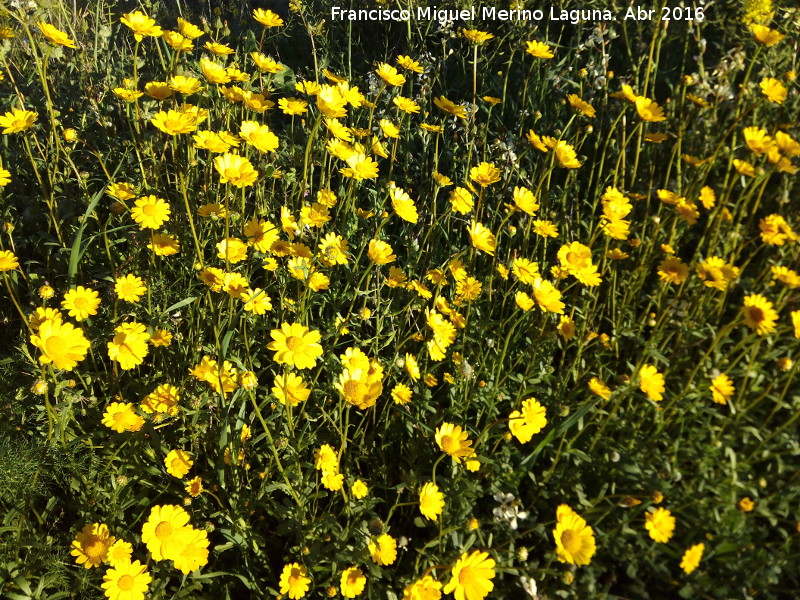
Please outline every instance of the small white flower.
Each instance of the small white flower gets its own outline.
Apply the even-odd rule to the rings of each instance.
[[[521,506],[519,501],[516,500],[512,494],[499,492],[492,497],[501,505],[492,510],[496,519],[501,520],[508,521],[509,525],[512,530],[517,530],[518,526],[518,521],[527,518],[528,513],[520,510]]]
[[[534,579],[524,576],[520,576],[520,582],[525,592],[534,600],[538,600],[538,590],[537,585]]]

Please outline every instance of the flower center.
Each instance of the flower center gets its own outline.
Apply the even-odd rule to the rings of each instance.
[[[471,567],[463,567],[459,573],[458,578],[460,584],[466,587],[473,585],[474,575],[473,571]]]
[[[291,336],[286,339],[286,346],[290,351],[294,352],[298,350],[303,346],[303,342],[301,337]]]
[[[95,558],[100,557],[103,553],[105,549],[105,545],[103,541],[98,538],[94,538],[92,541],[85,545],[85,551],[87,555],[91,558]]]
[[[142,213],[146,215],[151,217],[155,215],[156,212],[156,208],[154,204],[145,204],[142,208]]]
[[[171,524],[166,521],[161,521],[155,529],[155,534],[158,539],[162,541],[171,537],[173,533],[173,528]]]
[[[574,530],[565,530],[562,534],[561,539],[562,545],[568,552],[574,556],[581,550],[582,543],[579,535]]]
[[[51,356],[62,356],[67,354],[68,348],[67,341],[62,337],[58,336],[54,336],[47,339],[45,346],[47,354]]]
[[[133,577],[128,574],[124,574],[117,582],[117,586],[119,590],[124,591],[128,591],[132,589],[134,585],[135,581]]]
[[[754,322],[759,323],[764,320],[764,313],[762,309],[758,307],[750,307],[750,317]]]
[[[441,441],[443,451],[448,454],[452,454],[459,450],[460,445],[457,440],[452,437],[448,435],[443,435]]]
[[[345,397],[352,400],[359,400],[364,396],[366,392],[364,384],[356,380],[349,380],[344,384],[343,388]]]

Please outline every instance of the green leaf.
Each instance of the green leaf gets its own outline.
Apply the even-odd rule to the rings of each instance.
[[[78,265],[89,246],[88,241],[85,248],[81,248],[84,230],[88,222],[88,218],[103,196],[105,190],[100,190],[92,199],[87,208],[80,222],[80,224],[71,248],[67,275],[70,286],[73,285],[75,276],[77,272]]]
[[[191,296],[174,304],[170,306],[160,313],[159,318],[162,318],[167,315],[173,311],[183,307],[195,301],[199,297]]]

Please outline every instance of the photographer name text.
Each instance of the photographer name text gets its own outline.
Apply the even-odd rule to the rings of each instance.
[[[633,6],[617,13],[607,9],[563,9],[551,6],[545,9],[499,9],[493,6],[471,7],[467,9],[441,9],[435,6],[417,7],[413,10],[405,9],[348,9],[334,5],[331,9],[331,19],[335,21],[408,21],[413,19],[417,21],[438,21],[442,26],[448,22],[463,21],[502,21],[506,22],[521,21],[531,22],[554,21],[575,24],[587,22],[596,22],[624,20],[643,21],[661,20],[700,21],[704,20],[703,7],[665,7],[655,9]]]

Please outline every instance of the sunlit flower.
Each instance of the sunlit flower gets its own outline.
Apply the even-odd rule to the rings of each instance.
[[[202,482],[202,478],[199,476],[197,476],[187,481],[185,488],[186,493],[190,496],[194,498],[199,496],[204,490]]]
[[[278,106],[285,114],[294,116],[295,115],[301,115],[306,113],[308,109],[308,104],[306,101],[296,98],[281,98],[278,102]]]
[[[147,83],[145,86],[145,92],[152,98],[158,100],[164,100],[172,96],[173,91],[166,82],[153,81]],[[158,127],[167,133],[171,133],[166,128],[162,129],[164,122],[157,124],[155,119],[151,121]],[[194,120],[192,115],[188,115],[192,121]],[[184,133],[188,131],[179,131],[176,133]],[[166,113],[159,113],[160,115]]]
[[[240,126],[240,136],[247,142],[261,152],[272,152],[278,149],[279,145],[278,137],[273,133],[267,125],[263,125],[253,121],[243,121]]]
[[[683,555],[679,567],[687,574],[692,573],[698,566],[701,560],[705,547],[703,543],[701,543],[693,546],[686,550]]]
[[[65,293],[62,303],[63,308],[67,310],[69,315],[77,321],[81,321],[97,314],[97,309],[100,304],[99,294],[91,289],[80,286],[76,288],[71,289]]]
[[[167,471],[171,475],[177,478],[182,479],[189,471],[193,464],[190,454],[181,449],[172,449],[167,455],[164,461]]]
[[[399,86],[405,83],[406,78],[390,65],[386,63],[380,63],[376,72],[379,77],[390,86]]]
[[[114,337],[107,345],[109,358],[113,361],[117,361],[123,370],[129,370],[141,364],[149,351],[147,344],[149,337],[143,324],[135,322],[124,323],[116,328]]]
[[[495,37],[493,34],[475,29],[466,29],[462,28],[462,33],[465,38],[470,42],[477,45],[482,44],[489,40],[493,39]]]
[[[389,264],[395,261],[397,258],[391,246],[386,242],[374,239],[369,241],[368,254],[369,259],[376,264],[382,265]]]
[[[404,588],[402,600],[440,600],[442,584],[434,579],[428,574],[421,579],[415,581]]]
[[[513,192],[513,199],[515,207],[524,212],[532,216],[537,212],[540,206],[536,197],[528,188],[515,186]]]
[[[773,332],[775,329],[775,324],[778,318],[778,314],[773,308],[773,304],[762,295],[758,294],[752,294],[745,296],[742,310],[746,325],[760,336]]]
[[[200,66],[204,77],[210,82],[216,84],[225,84],[230,83],[231,79],[224,67],[206,58],[200,58]]]
[[[436,429],[435,438],[437,444],[441,450],[452,457],[456,462],[460,463],[463,458],[471,454],[474,450],[471,448],[472,442],[468,437],[470,435],[460,427],[446,422]]]
[[[420,64],[412,59],[408,56],[403,55],[399,55],[395,61],[403,68],[410,71],[417,73],[422,73],[423,69]]]
[[[251,52],[250,55],[257,68],[262,71],[268,73],[275,74],[285,69],[285,66],[266,55],[258,52]]]
[[[144,600],[152,578],[147,571],[147,566],[141,564],[138,560],[132,561],[126,560],[117,562],[105,573],[101,587],[105,592],[105,596],[112,600]]]
[[[368,544],[368,550],[373,561],[380,566],[388,566],[394,563],[397,557],[397,542],[390,534],[382,534],[377,539],[371,540]]]
[[[108,527],[104,524],[96,523],[92,524],[88,524],[77,534],[71,545],[71,550],[70,554],[76,558],[76,563],[83,566],[87,569],[98,566],[103,562],[107,562],[108,550],[115,541],[114,537],[109,535]]]
[[[393,103],[398,109],[407,114],[415,114],[420,112],[420,106],[412,99],[401,96],[397,96],[393,98]]]
[[[132,274],[130,274],[117,278],[115,284],[115,292],[120,300],[134,303],[138,302],[146,291],[147,287],[143,280],[139,277]]]
[[[179,240],[173,236],[166,234],[154,234],[151,238],[147,245],[148,249],[152,250],[155,255],[160,256],[170,256],[179,253],[180,249]]]
[[[735,387],[731,379],[726,374],[722,373],[713,379],[712,380],[709,389],[712,393],[713,402],[720,404],[727,404],[735,392]]]
[[[346,159],[348,166],[339,170],[344,176],[358,180],[362,180],[376,178],[378,175],[379,166],[377,162],[363,153],[354,153]]]
[[[652,400],[658,402],[663,399],[663,393],[665,389],[665,382],[663,374],[659,373],[655,366],[644,364],[639,371],[640,383],[639,388]]]
[[[600,379],[596,377],[592,377],[588,383],[589,389],[595,394],[606,400],[610,398],[612,393],[609,387]]]
[[[577,157],[576,151],[571,145],[566,142],[559,140],[556,144],[553,150],[558,161],[562,167],[574,169],[579,168],[581,164]]]
[[[486,187],[499,181],[501,172],[492,163],[482,162],[478,166],[470,168],[470,179],[483,187]]]
[[[474,206],[474,202],[473,197],[469,190],[463,187],[457,187],[450,192],[449,199],[453,210],[461,214],[466,214],[473,210]]]
[[[495,569],[496,563],[494,559],[490,558],[487,552],[476,550],[469,554],[463,553],[452,569],[451,573],[452,577],[442,591],[446,594],[453,593],[455,600],[482,600],[495,588],[492,580],[496,575]]]
[[[545,409],[535,398],[529,398],[523,401],[521,411],[512,411],[509,416],[509,428],[512,434],[523,444],[528,442],[546,426],[547,422]]]
[[[497,240],[490,230],[480,223],[473,221],[467,229],[470,236],[471,242],[475,248],[493,256],[497,245]]]
[[[0,253],[0,272],[7,272],[19,268],[19,264],[18,259],[15,254],[11,251],[7,250],[2,250]]]
[[[230,183],[237,187],[246,187],[254,184],[258,175],[253,166],[247,158],[234,154],[227,153],[214,159],[214,165],[220,176],[220,183]]]
[[[112,90],[115,95],[121,99],[126,102],[132,103],[139,98],[145,94],[137,90],[119,87]]]
[[[38,114],[34,112],[20,109],[13,109],[0,116],[0,127],[4,128],[2,134],[18,133],[30,129],[36,122]]]
[[[680,284],[684,282],[688,276],[689,272],[689,267],[678,258],[671,256],[660,262],[658,266],[658,276],[664,283]]]
[[[210,543],[207,532],[204,530],[191,529],[183,536],[182,543],[172,559],[176,569],[187,575],[208,563],[208,558],[209,552],[208,547]]]
[[[761,155],[768,154],[773,147],[775,147],[775,142],[768,134],[766,130],[755,126],[747,127],[743,130],[743,136],[748,147],[751,151],[760,156]]]
[[[297,323],[292,324],[283,323],[280,329],[272,330],[271,335],[273,341],[267,345],[267,349],[275,351],[274,360],[280,364],[286,364],[301,369],[313,368],[317,360],[322,354],[322,348],[319,342],[321,335],[318,331],[309,329]]]
[[[177,52],[186,52],[191,51],[194,47],[192,41],[179,32],[167,30],[163,30],[163,38],[167,43],[171,47]]]
[[[170,88],[175,91],[186,96],[197,93],[204,88],[200,83],[200,80],[193,77],[188,77],[184,75],[175,75],[175,77],[171,77],[169,81],[167,82]]]
[[[439,490],[438,486],[431,482],[427,482],[422,487],[419,494],[419,507],[422,514],[426,519],[434,521],[441,515],[444,507],[444,496]]]
[[[203,31],[199,27],[184,19],[179,17],[177,20],[178,25],[178,29],[181,34],[192,40],[197,38],[203,35]]]
[[[467,118],[466,108],[449,100],[444,95],[434,99],[434,104],[439,108],[445,112],[452,115],[463,119]]]
[[[74,49],[76,48],[75,42],[68,37],[67,33],[62,31],[51,25],[40,21],[37,25],[41,32],[50,43],[59,46],[65,46]]]
[[[549,45],[543,42],[535,41],[526,41],[526,52],[534,57],[544,59],[549,59],[555,57]]]
[[[645,514],[646,520],[645,527],[648,531],[651,538],[655,541],[661,543],[666,543],[672,537],[675,527],[675,518],[671,515],[670,511],[661,507],[657,507],[653,512],[649,512]]]
[[[417,223],[418,219],[418,213],[415,203],[405,191],[400,188],[393,186],[389,188],[389,193],[391,198],[392,206],[398,216],[405,221],[412,223]]]
[[[170,218],[171,210],[169,204],[164,200],[153,195],[150,195],[136,200],[135,205],[131,210],[131,215],[135,222],[139,224],[142,228],[157,229]]]
[[[556,554],[559,562],[579,565],[588,565],[596,550],[596,544],[593,529],[587,524],[585,520],[568,507],[564,505],[565,510],[558,515],[556,527],[553,532],[556,544]]]
[[[782,104],[787,95],[787,88],[778,80],[774,78],[765,78],[759,83],[762,94],[772,103]]]
[[[310,586],[311,580],[308,576],[308,571],[305,567],[297,563],[291,563],[285,565],[281,573],[279,581],[280,590],[281,594],[287,594],[291,600],[297,600],[304,597],[308,591]]]
[[[755,38],[758,42],[766,46],[772,46],[778,43],[784,39],[785,35],[766,26],[754,23],[749,27]]]
[[[369,490],[367,485],[363,480],[358,479],[351,485],[351,492],[354,498],[358,499],[362,499],[368,495]]]
[[[272,310],[271,298],[260,288],[256,288],[254,289],[249,289],[242,295],[241,299],[244,304],[243,309],[248,312],[258,315],[262,315],[271,310]]]
[[[571,94],[567,96],[568,103],[584,115],[593,119],[596,115],[596,111],[594,107],[590,104],[581,99],[577,94]]]
[[[145,397],[141,404],[141,409],[146,413],[163,413],[174,417],[178,412],[178,405],[180,398],[180,392],[176,387],[170,384],[161,384]]]
[[[666,120],[663,110],[657,103],[645,97],[637,96],[635,102],[636,110],[642,120],[646,122],[661,122]]]
[[[131,13],[125,14],[119,20],[134,32],[134,36],[137,42],[141,42],[144,36],[159,37],[163,34],[161,27],[155,25],[155,20],[149,17],[139,10],[137,10]]]
[[[344,570],[340,578],[340,588],[342,595],[346,598],[354,598],[363,592],[366,584],[366,578],[361,569],[354,567],[350,567]]]
[[[786,221],[783,216],[776,214],[771,214],[760,220],[759,225],[761,238],[763,242],[770,245],[781,246],[788,242],[795,242],[800,238]]]
[[[143,525],[141,540],[146,546],[154,561],[173,560],[179,554],[187,542],[187,538],[193,530],[189,524],[189,514],[182,508],[176,505],[153,506],[148,519]]]
[[[252,14],[254,19],[262,25],[269,28],[282,26],[284,22],[282,18],[271,10],[259,9],[254,9]]]
[[[232,54],[236,51],[235,50],[224,44],[209,41],[204,44],[204,48],[213,54],[219,56],[224,56]]]
[[[131,559],[133,549],[131,544],[122,539],[118,539],[109,547],[107,558],[109,563],[112,567],[116,567],[119,564],[129,563]]]

